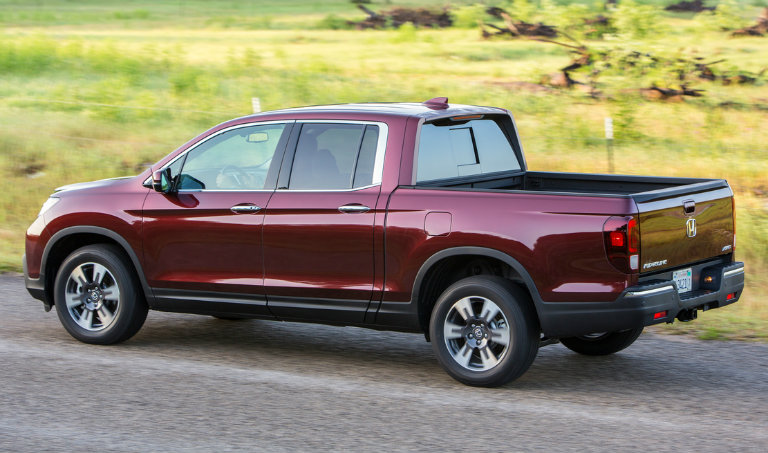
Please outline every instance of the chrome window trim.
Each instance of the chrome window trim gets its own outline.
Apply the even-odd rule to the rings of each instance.
[[[379,187],[382,183],[377,183],[355,188],[347,189],[290,189],[280,188],[275,191],[283,193],[291,193],[306,192],[310,193],[315,192],[350,192],[359,191],[365,189],[369,189],[375,187]]]
[[[214,192],[272,192],[276,190],[283,192],[352,192],[367,189],[381,185],[388,134],[388,126],[385,122],[357,120],[335,120],[331,119],[309,120],[278,120],[248,123],[241,124],[222,129],[202,139],[188,148],[163,166],[160,170],[164,170],[193,150],[207,141],[223,133],[239,128],[263,125],[276,124],[312,123],[317,124],[347,124],[374,125],[379,127],[379,131],[372,178],[372,183],[365,186],[347,189],[220,189],[180,189],[177,193]],[[144,184],[151,184],[152,178],[151,174]]]
[[[361,190],[359,189],[380,185],[382,181],[384,161],[388,136],[388,124],[378,121],[352,120],[336,120],[332,119],[304,120],[298,119],[295,123],[303,124],[307,123],[314,124],[346,124],[369,125],[374,125],[379,127],[379,132],[373,170],[372,181],[369,186],[349,189],[333,189],[329,190],[317,189],[288,189],[286,190],[297,192],[302,191],[318,191],[333,192]]]

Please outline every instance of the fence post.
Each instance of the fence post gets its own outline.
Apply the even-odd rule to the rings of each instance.
[[[261,108],[260,99],[259,97],[253,97],[251,98],[253,113],[259,113],[261,112]]]
[[[606,147],[608,163],[608,172],[612,174],[614,171],[613,146],[613,140],[614,136],[613,131],[613,123],[612,118],[606,117],[604,121],[605,134],[606,142]]]

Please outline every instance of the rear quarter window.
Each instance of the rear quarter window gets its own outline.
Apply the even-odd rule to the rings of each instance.
[[[417,162],[417,182],[521,169],[513,147],[497,121],[492,119],[479,119],[460,123],[427,123],[423,125],[420,134]]]

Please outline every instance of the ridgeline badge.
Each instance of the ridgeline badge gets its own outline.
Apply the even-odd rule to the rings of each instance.
[[[668,260],[664,259],[664,260],[657,261],[645,263],[643,266],[643,269],[647,269],[655,267],[662,266],[667,264]]]

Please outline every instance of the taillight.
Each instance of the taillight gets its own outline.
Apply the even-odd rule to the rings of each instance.
[[[603,227],[606,252],[609,261],[618,270],[625,273],[636,273],[639,268],[639,261],[640,235],[639,226],[635,217],[627,216],[614,216],[607,219]]]
[[[637,254],[639,250],[640,235],[639,234],[639,227],[635,218],[633,216],[627,223],[628,249],[629,254]]]

